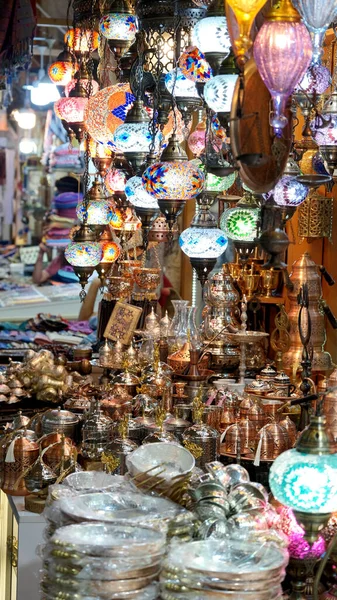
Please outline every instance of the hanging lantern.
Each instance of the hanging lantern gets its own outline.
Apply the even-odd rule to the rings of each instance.
[[[204,119],[198,123],[195,129],[188,138],[188,145],[189,149],[194,155],[198,157],[202,154],[205,149],[206,139],[206,120]]]
[[[306,198],[309,191],[308,187],[297,181],[296,177],[289,175],[283,175],[275,187],[271,191],[264,195],[265,199],[272,197],[277,205],[285,207],[289,206],[292,207],[298,207]]]
[[[235,88],[238,76],[233,55],[232,52],[222,64],[219,70],[219,74],[206,83],[204,90],[204,100],[210,109],[217,113],[218,118],[221,124],[228,128],[228,118],[231,110],[231,106]]]
[[[191,47],[188,47],[181,55],[179,59],[179,66],[184,76],[188,79],[196,83],[200,83],[205,84],[212,76],[212,70],[209,64],[206,59],[205,55],[195,46]]]
[[[50,65],[48,69],[48,73],[50,80],[54,83],[58,85],[64,86],[68,84],[71,80],[75,72],[78,68],[75,61],[75,57],[68,51],[70,50],[65,49],[58,55],[57,60]]]
[[[254,195],[247,190],[243,196],[234,207],[225,209],[222,214],[220,220],[220,227],[228,238],[233,240],[235,249],[241,262],[246,262],[253,252],[257,244],[258,231],[258,227],[260,219],[260,207]]]
[[[209,273],[214,267],[218,257],[222,255],[226,249],[228,241],[223,232],[217,228],[216,221],[209,211],[208,205],[201,200],[200,210],[193,219],[190,227],[181,233],[179,239],[180,248],[190,259],[191,264],[197,274],[198,279],[203,287],[205,283]]]
[[[95,229],[97,232],[101,232],[103,227],[104,226],[109,224],[112,218],[112,214],[113,210],[111,204],[106,198],[102,187],[97,178],[96,178],[92,186],[88,191],[85,199],[78,204],[76,211],[78,219],[82,222],[86,222],[90,227]]]
[[[98,173],[103,180],[105,178],[111,165],[113,160],[113,156],[111,150],[100,144],[91,138],[90,137],[88,151],[94,165]]]
[[[157,200],[144,189],[141,177],[132,177],[127,183],[125,189],[125,193],[128,200],[133,207],[137,216],[142,222],[143,244],[144,248],[147,249],[149,234],[153,224],[161,212]]]
[[[177,217],[183,210],[186,200],[192,199],[196,198],[203,188],[204,182],[204,176],[201,170],[195,167],[192,163],[187,160],[187,156],[178,142],[174,133],[170,139],[169,144],[162,154],[161,158],[161,162],[154,164],[147,168],[143,175],[142,179],[145,190],[157,200],[161,211],[165,216],[171,229]]]
[[[73,51],[76,56],[85,55],[92,52],[98,48],[99,39],[99,35],[96,31],[86,30],[75,28],[67,31],[64,37],[64,41],[69,48]]]
[[[116,57],[121,57],[134,41],[137,30],[136,23],[136,19],[133,13],[131,5],[127,0],[119,0],[119,3],[112,3],[111,11],[103,15],[99,24],[99,31],[108,41],[109,47],[114,53]],[[116,4],[115,11],[114,8],[114,4]]]
[[[102,258],[102,250],[100,245],[96,240],[96,235],[85,222],[75,234],[72,242],[67,247],[65,250],[65,257],[69,264],[73,266],[74,271],[78,277],[82,288],[80,295],[82,301],[85,297],[84,288],[90,276]]]
[[[117,149],[124,154],[125,157],[132,166],[135,173],[142,172],[146,157],[149,152],[152,139],[149,127],[150,119],[141,100],[137,99],[127,115],[124,124],[120,125],[116,130],[113,137],[113,142]],[[160,132],[156,135],[155,146],[155,152],[158,152],[162,136]]]
[[[215,76],[222,62],[229,53],[231,45],[230,37],[228,32],[225,8],[225,3],[221,0],[215,0],[208,9],[205,18],[199,20],[194,26],[192,34],[192,42],[199,50],[205,54],[206,59],[210,65]]]
[[[111,168],[107,173],[104,179],[104,185],[108,193],[112,195],[116,192],[124,192],[126,184],[126,177],[124,172],[120,170],[115,168]]]
[[[287,119],[284,114],[287,100],[305,73],[310,63],[312,56],[312,45],[310,35],[305,25],[301,22],[299,13],[293,7],[290,0],[281,0],[279,4],[269,12],[264,23],[258,33],[254,45],[254,57],[261,77],[266,86],[271,93],[274,111],[270,113],[270,123],[274,130],[276,135],[280,136],[283,128],[287,125]]]
[[[95,267],[98,274],[101,280],[102,285],[104,285],[105,279],[111,268],[112,264],[117,261],[121,254],[121,248],[119,244],[112,240],[112,236],[111,231],[109,226],[107,226],[101,236],[99,243],[101,247],[102,251],[102,257],[100,263]]]
[[[329,70],[321,64],[315,65],[311,64],[302,79],[296,87],[293,96],[299,106],[303,116],[305,119],[309,119],[312,110],[314,106],[318,102],[320,97],[327,89],[331,83],[331,75]]]
[[[77,74],[78,77],[74,86],[71,90],[68,97],[60,98],[54,105],[56,115],[61,119],[63,124],[71,139],[75,136],[78,141],[81,142],[84,135],[84,113],[88,104],[88,94],[89,86],[92,86],[93,82],[91,79],[90,73],[87,69],[87,65],[83,62]]]
[[[313,35],[313,64],[319,64],[321,60],[324,36],[326,31],[330,24],[336,19],[337,13],[337,8],[335,0],[295,0],[294,3],[297,9],[300,13],[306,26]]]
[[[242,68],[248,58],[248,53],[252,45],[252,41],[250,37],[251,29],[255,18],[266,2],[266,0],[227,0],[227,3],[234,12],[237,22],[239,30],[239,37],[234,42],[234,51],[237,58],[238,67]]]
[[[165,75],[165,86],[167,90],[174,98],[177,106],[184,119],[185,125],[187,125],[191,120],[194,111],[202,106],[202,102],[199,96],[195,83],[189,79],[187,79],[180,68],[176,68]]]
[[[88,132],[95,141],[104,145],[113,150],[115,149],[113,142],[113,134],[119,125],[121,125],[125,120],[127,113],[135,99],[130,90],[129,84],[123,83],[119,83],[100,90],[94,96],[90,98],[88,104],[84,117],[84,123]]]
[[[311,543],[316,540],[318,533],[326,524],[331,514],[337,510],[337,488],[336,484],[337,462],[337,457],[326,428],[326,418],[322,416],[312,416],[309,427],[304,430],[297,443],[295,448],[282,453],[274,462],[270,470],[269,481],[271,490],[275,498],[284,505],[293,509],[297,521],[305,530],[305,538]]]

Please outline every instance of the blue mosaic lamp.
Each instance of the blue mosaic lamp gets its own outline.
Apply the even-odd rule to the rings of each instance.
[[[182,232],[179,238],[179,242],[181,249],[190,259],[191,264],[197,274],[198,279],[203,287],[210,272],[214,267],[218,258],[224,253],[228,245],[228,241],[223,232],[217,226],[215,218],[211,215],[206,198],[202,197],[199,210],[191,222],[191,226]]]
[[[312,544],[317,538],[319,533],[329,520],[331,513],[337,511],[337,454],[332,440],[325,427],[326,421],[325,416],[313,416],[311,420],[309,427],[303,432],[295,448],[282,453],[274,462],[271,468],[269,478],[270,488],[275,498],[281,503],[293,509],[296,518],[305,531],[305,538]]]

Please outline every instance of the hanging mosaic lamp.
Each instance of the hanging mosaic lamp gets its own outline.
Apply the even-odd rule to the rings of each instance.
[[[227,247],[228,241],[223,232],[217,226],[216,221],[209,211],[208,204],[201,201],[199,210],[191,222],[191,226],[183,231],[180,235],[179,240],[180,248],[190,259],[191,264],[197,274],[198,279],[203,287],[210,272],[214,267],[218,258],[223,254]]]
[[[88,95],[88,85],[92,86],[90,73],[87,69],[87,65],[83,62],[80,69],[77,73],[77,78],[74,86],[71,90],[68,97],[60,98],[54,105],[55,113],[61,120],[71,140],[75,136],[78,141],[81,142],[84,135],[84,114],[89,102]]]
[[[294,4],[301,15],[306,26],[313,35],[313,57],[312,59],[314,64],[319,64],[321,60],[324,36],[326,31],[331,23],[335,21],[337,14],[337,8],[335,0],[294,0]]]
[[[208,9],[205,17],[199,20],[195,25],[192,32],[192,42],[205,56],[212,69],[214,75],[216,75],[221,64],[230,51],[231,43],[228,31],[225,7],[223,0],[215,0]]]
[[[73,29],[69,29],[66,33],[64,37],[64,41],[74,54],[77,56],[89,54],[98,48],[99,40],[99,36],[98,32],[89,30],[84,30],[77,28]]]
[[[105,13],[100,20],[99,25],[100,34],[107,39],[110,48],[118,58],[124,54],[134,41],[137,30],[136,21],[136,17],[134,16],[131,4],[126,0],[118,0],[118,2],[112,2],[109,12]]]
[[[190,120],[191,121],[194,111],[202,106],[202,101],[198,93],[195,83],[189,79],[186,78],[181,69],[178,67],[168,72],[165,76],[165,86],[168,92],[175,98],[175,102],[179,110],[183,117],[186,125]]]
[[[197,157],[201,155],[205,149],[206,139],[206,120],[204,119],[198,123],[194,131],[189,135],[188,140],[188,146],[190,151]]]
[[[48,69],[48,74],[51,81],[57,85],[66,86],[71,80],[77,68],[75,57],[71,53],[66,47],[58,56],[56,61],[51,64]]]
[[[252,242],[257,238],[257,231],[260,214],[260,210],[252,194],[246,192],[242,199],[238,201],[235,207],[225,209],[220,218],[220,226],[227,237],[235,241]]]
[[[321,64],[311,64],[304,75],[302,79],[296,87],[293,96],[300,108],[305,119],[309,118],[314,105],[318,103],[320,97],[327,89],[331,84],[331,75],[329,70]]]
[[[187,160],[187,156],[177,139],[174,133],[170,139],[169,144],[162,154],[161,161],[148,167],[143,174],[142,180],[145,190],[158,201],[161,211],[165,216],[171,229],[177,217],[182,211],[187,200],[196,198],[203,189],[204,181],[204,174],[192,163]]]
[[[190,46],[183,51],[179,59],[178,64],[184,76],[195,83],[206,83],[212,76],[212,70],[203,53],[195,46]]]
[[[144,189],[141,177],[133,177],[126,182],[125,193],[128,200],[133,207],[137,216],[140,220],[142,224],[143,242],[144,249],[146,249],[148,244],[149,234],[153,224],[160,214],[160,208],[157,200]]]
[[[96,235],[92,229],[87,224],[83,223],[79,229],[75,234],[73,240],[69,244],[65,250],[65,257],[68,262],[73,268],[79,279],[82,289],[80,296],[82,300],[85,298],[84,288],[90,276],[93,272],[95,268],[99,263],[102,257],[102,250],[100,244],[96,240]]]
[[[96,178],[92,186],[88,191],[85,199],[78,204],[76,211],[78,219],[82,222],[86,222],[97,233],[101,233],[105,226],[109,224],[112,218],[112,214],[113,210],[111,204],[106,198],[102,186]]]
[[[90,137],[88,151],[92,161],[98,173],[103,180],[106,176],[108,172],[113,160],[113,156],[111,150],[107,148],[103,145],[98,143]]]
[[[326,430],[326,418],[322,416],[311,416],[310,424],[301,435],[294,449],[284,452],[276,458],[270,469],[269,482],[271,490],[276,500],[285,506],[293,509],[297,522],[304,528],[306,540],[312,543],[317,539],[319,532],[328,521],[331,514],[337,510],[337,455],[331,442],[330,437]]]
[[[113,135],[118,126],[124,123],[128,111],[135,100],[128,83],[119,83],[98,91],[95,95],[90,98],[88,104],[84,117],[84,123],[87,130],[91,137],[99,143],[106,145],[110,149],[114,150]]]
[[[120,170],[113,167],[107,173],[104,179],[104,185],[108,193],[112,195],[116,192],[124,192],[126,184],[126,177],[124,172]]]
[[[239,36],[234,42],[234,51],[237,58],[238,67],[242,68],[249,56],[247,56],[252,45],[252,41],[250,36],[253,23],[255,18],[260,10],[262,9],[266,2],[266,0],[227,0],[227,4],[230,6],[234,13],[236,18],[239,30]]]
[[[285,115],[286,102],[301,79],[309,66],[312,56],[312,45],[310,35],[299,14],[293,7],[290,0],[281,0],[278,4],[269,12],[264,23],[258,33],[254,45],[254,57],[262,79],[272,96],[273,110],[270,114],[270,124],[274,129],[276,135],[281,136],[283,128],[287,125],[288,121]]]
[[[219,74],[206,83],[204,90],[204,99],[209,108],[215,112],[220,122],[224,127],[228,128],[228,120],[235,88],[238,77],[237,69],[236,69],[234,56],[231,52],[228,57],[223,62],[219,70]]]
[[[101,236],[99,243],[101,247],[102,251],[102,257],[100,263],[95,267],[103,285],[104,285],[106,276],[107,276],[113,264],[117,261],[121,254],[121,247],[117,242],[113,241],[111,231],[109,226],[107,226]]]
[[[144,107],[142,100],[137,99],[127,115],[124,123],[115,130],[113,138],[113,142],[118,151],[123,153],[125,157],[131,165],[135,174],[143,172],[143,167],[146,157],[149,152],[152,138],[149,126],[150,119]],[[156,135],[154,152],[158,152],[162,136],[159,131]]]

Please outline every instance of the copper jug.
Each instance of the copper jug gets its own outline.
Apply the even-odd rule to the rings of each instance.
[[[62,461],[65,469],[69,468],[72,460],[74,459],[75,450],[75,446],[70,438],[65,437],[61,433],[55,432],[45,435],[40,441],[41,449],[45,451],[43,458],[45,464],[57,474],[59,474],[59,471]]]
[[[29,494],[25,484],[24,475],[27,470],[37,459],[39,455],[39,445],[35,442],[30,440],[27,436],[25,431],[19,431],[12,440],[7,449],[4,467],[4,480],[2,488],[5,493],[14,496],[25,496]]]
[[[313,350],[312,372],[325,372],[332,369],[332,360],[330,354],[324,350],[326,339],[325,319],[324,314],[321,309],[322,293],[321,276],[319,272],[319,267],[310,257],[309,253],[304,253],[298,260],[293,263],[290,279],[294,289],[288,290],[288,296],[290,303],[290,308],[288,314],[290,325],[290,337],[291,339],[290,350],[283,355],[283,364],[284,368],[291,376],[295,374],[301,362],[302,354],[302,345],[298,329],[298,317],[300,308],[297,301],[298,294],[303,283],[308,283],[309,299],[309,312],[311,317],[312,327],[312,332],[310,340]]]

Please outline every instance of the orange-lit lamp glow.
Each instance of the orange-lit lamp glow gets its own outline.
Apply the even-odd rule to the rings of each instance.
[[[98,48],[99,40],[99,36],[98,32],[89,30],[84,30],[76,28],[67,31],[64,37],[64,41],[72,51],[76,54],[86,54],[95,50]]]
[[[252,41],[250,37],[250,34],[253,22],[258,13],[266,3],[266,0],[226,0],[227,4],[231,7],[235,15],[239,29],[239,38],[235,40],[234,44],[235,48],[235,53],[237,57],[238,66],[242,67],[246,61],[246,54],[252,45]]]

